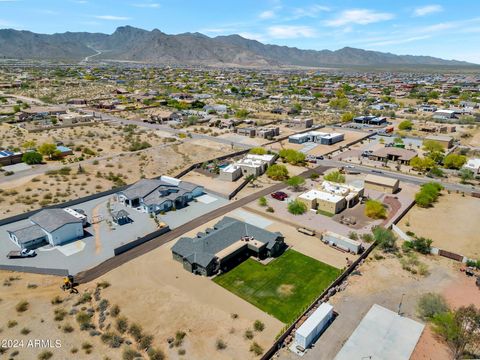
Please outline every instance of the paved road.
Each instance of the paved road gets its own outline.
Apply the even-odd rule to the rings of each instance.
[[[261,197],[282,189],[288,186],[282,182],[263,189],[257,192],[223,206],[208,213],[167,233],[152,240],[146,242],[124,253],[109,259],[94,268],[87,270],[76,275],[76,280],[80,283],[86,283],[94,280],[108,272],[125,263],[149,252],[155,249],[212,220],[234,210],[247,204]],[[304,172],[300,175],[306,177],[313,173],[322,174],[330,167],[322,166],[317,167]]]
[[[370,167],[362,165],[353,164],[346,162],[334,160],[329,160],[325,159],[327,160],[318,161],[319,164],[334,167],[338,167],[353,166],[353,170],[355,170],[361,173],[370,174],[375,174],[391,178],[399,179],[401,181],[417,185],[421,185],[431,181],[435,181],[441,183],[447,190],[465,192],[465,193],[480,192],[480,189],[474,186],[470,185],[455,184],[443,182],[436,179],[425,177],[410,175],[402,173],[381,169],[374,169]]]

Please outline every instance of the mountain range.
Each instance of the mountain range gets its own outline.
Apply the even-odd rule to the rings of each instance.
[[[474,65],[463,61],[449,60],[426,56],[397,55],[346,47],[336,51],[324,50],[303,50],[292,47],[264,44],[255,40],[250,40],[237,35],[211,37],[198,33],[186,33],[175,35],[166,34],[157,29],[149,31],[129,26],[118,27],[113,34],[78,32],[69,32],[53,34],[39,34],[28,31],[5,29],[0,30],[0,58],[39,59],[63,61],[114,61],[137,62],[156,64],[185,65],[236,66],[270,67],[277,66],[333,67],[346,66],[406,66],[446,66],[458,67]]]

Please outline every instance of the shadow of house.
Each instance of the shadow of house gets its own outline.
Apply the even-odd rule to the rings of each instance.
[[[284,236],[278,232],[270,232],[255,226],[229,217],[225,217],[215,225],[213,229],[209,228],[202,232],[198,233],[195,238],[180,238],[172,248],[172,254],[174,259],[182,263],[184,268],[188,271],[197,274],[208,276],[227,271],[239,264],[251,256],[261,259],[272,257],[276,257],[282,254],[285,249]]]

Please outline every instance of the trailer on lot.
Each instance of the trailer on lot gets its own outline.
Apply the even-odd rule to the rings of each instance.
[[[295,345],[297,350],[304,351],[317,339],[330,323],[333,318],[333,306],[328,303],[322,303],[296,331],[295,334]]]
[[[360,253],[363,249],[361,243],[330,231],[327,231],[322,234],[322,241],[332,246],[337,247],[342,250],[356,254]]]

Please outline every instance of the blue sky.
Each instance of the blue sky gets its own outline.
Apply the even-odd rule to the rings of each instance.
[[[51,33],[69,31],[82,31],[112,33],[118,26],[130,25],[150,30],[156,28],[166,33],[200,32],[210,36],[223,35],[237,33],[245,37],[273,44],[292,46],[304,49],[329,49],[334,50],[347,46],[399,54],[428,55],[480,63],[480,0],[420,1],[413,0],[393,1],[367,0],[318,1],[298,0],[294,1],[280,0],[96,0],[0,0],[0,28],[23,29],[41,33]]]

